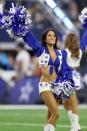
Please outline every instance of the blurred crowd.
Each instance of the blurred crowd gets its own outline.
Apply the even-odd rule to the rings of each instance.
[[[82,1],[84,0],[63,0],[59,1],[60,0],[54,0],[57,2],[58,2],[58,3],[61,8],[67,15],[72,21],[76,27],[80,32],[80,35],[82,33],[82,29],[81,24],[79,20],[79,15],[81,11],[85,6],[86,8],[87,2],[86,0]]]
[[[29,53],[29,51],[25,48],[25,44],[23,42],[19,42],[16,46],[16,50],[14,50],[14,54],[15,54],[14,56],[11,52],[10,54],[10,51],[7,52],[2,50],[1,46],[0,49],[0,69],[5,70],[5,71],[8,70],[10,71],[15,70],[17,73],[18,77],[20,77],[20,78],[24,76],[24,75],[33,76],[40,76],[41,74],[40,69],[38,65],[38,62],[34,55],[30,55],[34,53]]]

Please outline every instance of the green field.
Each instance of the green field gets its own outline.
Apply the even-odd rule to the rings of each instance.
[[[43,127],[45,122],[47,110],[45,109],[21,109],[23,110],[19,109],[0,109],[0,131],[43,131]],[[56,131],[60,131],[64,130],[65,131],[69,131],[70,129],[70,125],[67,115],[66,111],[64,109],[60,109],[60,117],[58,122],[57,123]],[[85,109],[79,109],[80,117],[80,122],[82,129],[82,131],[87,131],[87,108]]]

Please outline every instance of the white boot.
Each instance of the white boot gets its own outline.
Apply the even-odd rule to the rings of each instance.
[[[44,131],[55,131],[55,127],[51,124],[48,124],[44,126]]]
[[[69,131],[77,131],[81,130],[81,128],[79,122],[79,116],[76,114],[71,112],[73,111],[69,110],[68,112],[68,116],[71,123],[71,130]]]
[[[78,114],[72,113],[72,118],[73,124],[72,122],[72,127],[71,131],[77,131],[81,130],[81,128],[79,122],[79,116],[77,115]]]
[[[72,117],[72,111],[70,110],[66,113],[68,113],[68,116],[72,127],[73,122]]]

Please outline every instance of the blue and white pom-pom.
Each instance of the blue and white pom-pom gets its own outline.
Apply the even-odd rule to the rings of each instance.
[[[27,14],[26,9],[25,7],[24,9],[24,6],[15,7],[13,3],[12,4],[12,8],[10,8],[10,11],[8,11],[6,22],[6,32],[12,37],[17,37],[18,36],[23,37],[28,31],[31,26],[31,16],[29,11]]]
[[[81,23],[83,26],[84,27],[86,27],[87,29],[87,7],[85,8],[81,11],[81,16],[80,14],[79,19]]]

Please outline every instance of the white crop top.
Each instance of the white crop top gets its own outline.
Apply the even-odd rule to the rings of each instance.
[[[79,55],[79,58],[78,59],[76,58],[72,58],[71,55],[71,51],[70,53],[69,49],[65,49],[65,50],[67,53],[67,64],[71,67],[73,68],[81,66],[80,65],[80,63],[82,55],[82,50],[80,48],[79,53],[80,51]]]

